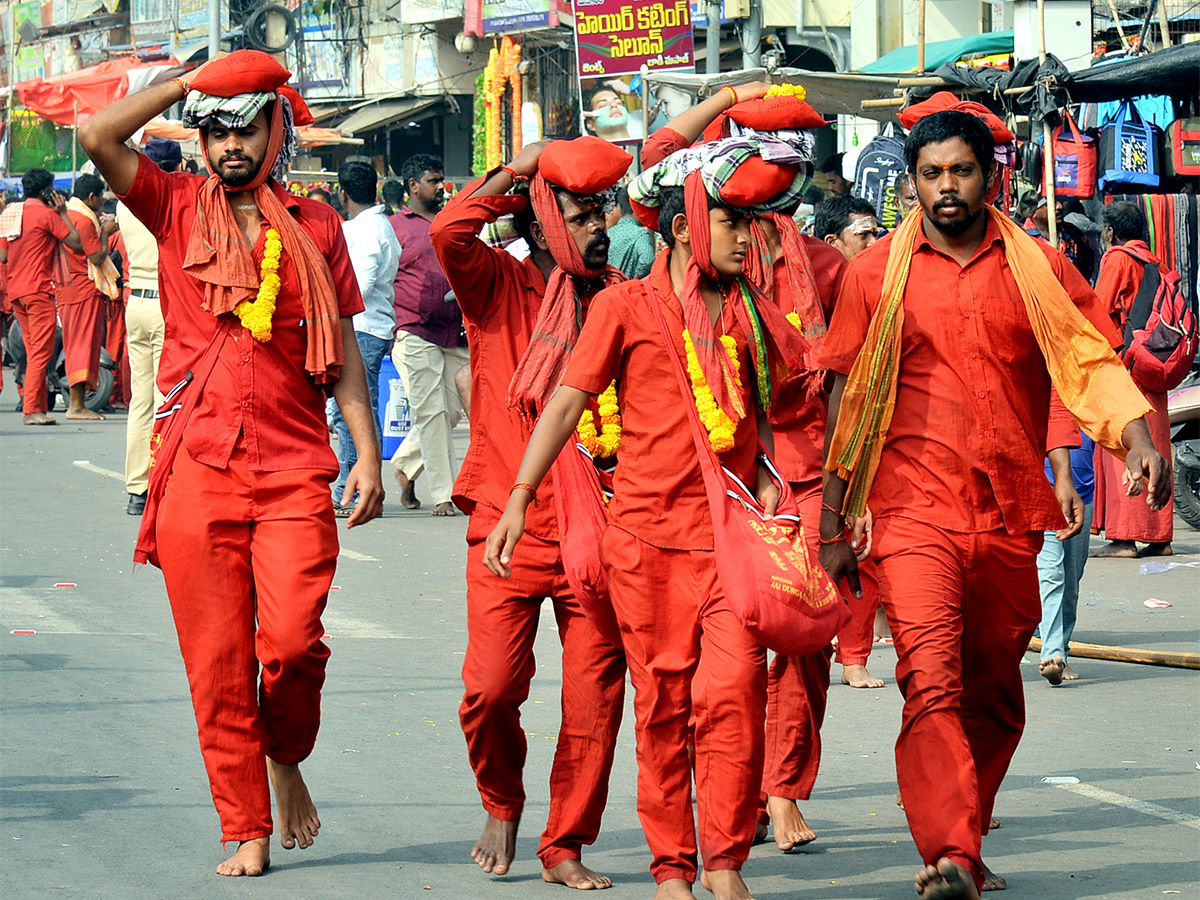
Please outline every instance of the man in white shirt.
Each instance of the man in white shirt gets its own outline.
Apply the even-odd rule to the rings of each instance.
[[[370,165],[360,160],[344,163],[338,172],[338,198],[347,217],[343,225],[344,234],[365,307],[365,311],[354,316],[353,324],[366,371],[372,409],[376,410],[376,429],[379,437],[378,402],[378,385],[382,359],[389,352],[395,324],[393,283],[399,263],[401,247],[381,204],[377,204],[378,175]],[[354,507],[355,498],[343,497],[347,475],[358,459],[347,425],[338,411],[333,423],[338,439],[339,476],[334,488],[335,514],[340,517],[349,516]]]
[[[157,240],[123,203],[117,203],[117,218],[127,251],[129,295],[125,310],[131,393],[128,410],[125,473],[128,515],[143,515],[148,488],[154,413],[164,399],[156,384],[165,334],[165,325],[160,303]],[[181,145],[174,140],[152,139],[145,145],[144,154],[166,172],[175,172],[182,163]]]

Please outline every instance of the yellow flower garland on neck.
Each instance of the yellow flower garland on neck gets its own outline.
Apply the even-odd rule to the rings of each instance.
[[[260,286],[255,301],[243,301],[236,305],[233,312],[251,333],[253,337],[261,342],[271,341],[272,333],[272,320],[281,283],[278,273],[282,249],[281,236],[274,228],[269,228],[266,233],[264,252],[260,268]]]
[[[789,312],[785,317],[789,323],[793,325],[795,328],[803,333],[803,324],[797,312]]]
[[[576,430],[579,440],[594,458],[607,459],[615,455],[619,447],[621,434],[621,421],[617,396],[616,382],[614,381],[597,397],[597,409],[594,413],[590,404],[582,414]],[[600,429],[597,433],[595,417],[598,413],[600,420]]]
[[[685,329],[683,333],[687,360],[687,367],[699,416],[709,434],[710,445],[715,452],[722,453],[734,448],[736,424],[717,404],[712,391],[705,379],[690,332]],[[735,384],[739,392],[743,386],[740,377],[740,363],[734,338],[728,335],[722,335],[720,340],[733,362]]]

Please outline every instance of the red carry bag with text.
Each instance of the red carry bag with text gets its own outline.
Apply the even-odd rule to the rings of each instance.
[[[1059,196],[1092,197],[1096,191],[1098,153],[1096,143],[1091,137],[1081,134],[1069,112],[1064,109],[1063,122],[1069,129],[1065,134],[1062,124],[1052,132],[1052,142],[1054,165],[1055,191]]]
[[[849,619],[849,610],[806,543],[798,506],[787,481],[781,477],[764,448],[760,448],[761,457],[781,494],[774,517],[767,518],[752,489],[723,467],[712,448],[694,403],[686,402],[713,521],[715,554],[720,582],[731,608],[748,632],[763,645],[783,655],[806,655],[827,646]],[[645,298],[656,317],[684,397],[692,396],[688,378],[658,302]]]

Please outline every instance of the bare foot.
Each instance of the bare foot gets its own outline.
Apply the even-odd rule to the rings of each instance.
[[[24,414],[23,421],[23,425],[44,426],[52,426],[58,424],[57,420],[45,413]]]
[[[1112,541],[1097,551],[1088,555],[1094,558],[1135,558],[1138,554],[1135,541]]]
[[[787,798],[768,796],[767,809],[773,825],[775,842],[780,850],[786,852],[814,841],[817,835],[806,822],[795,801]]]
[[[415,494],[414,482],[407,477],[398,467],[394,471],[395,477],[401,488],[401,492],[400,499],[403,506],[409,509],[419,509],[421,505]]]
[[[700,880],[703,887],[711,892],[717,900],[754,900],[739,871],[731,869],[707,870],[701,872]]]
[[[103,420],[107,417],[84,407],[77,408],[69,408],[64,416],[70,420],[90,420],[94,421]]]
[[[1007,887],[1006,880],[1001,876],[995,873],[983,862],[984,876],[984,882],[981,890],[984,892],[1005,890]]]
[[[1039,670],[1039,674],[1047,680],[1051,685],[1056,686],[1062,683],[1065,666],[1065,660],[1061,657],[1051,657],[1040,662]]]
[[[898,790],[895,799],[896,804],[901,810],[905,809],[901,794]]]
[[[989,831],[992,831],[1001,828],[1001,822],[997,817],[992,817],[989,822]]]
[[[1070,667],[1069,663],[1064,663],[1063,674],[1063,680],[1068,681],[1080,680],[1080,675]]]
[[[916,893],[924,900],[980,900],[973,878],[964,867],[947,858],[941,858],[936,866],[928,865],[918,872],[915,879]]]
[[[319,831],[320,823],[315,805],[303,780],[298,766],[280,764],[267,757],[268,771],[276,799],[278,827],[281,846],[285,849],[305,849],[311,846]]]
[[[843,665],[842,683],[855,688],[879,688],[885,686],[885,681],[871,674],[864,665]]]
[[[258,876],[264,873],[269,867],[269,851],[270,837],[264,837],[240,842],[236,851],[230,858],[222,862],[216,869],[217,874],[228,876]]]
[[[542,873],[543,880],[549,883],[562,884],[570,888],[585,890],[595,889],[599,890],[611,887],[613,883],[610,878],[598,874],[582,864],[580,860],[574,859],[568,859],[550,868],[543,868]]]
[[[658,885],[653,900],[693,900],[692,884],[682,878],[673,878],[664,881]]]
[[[431,512],[431,516],[448,517],[456,516],[457,512],[452,502],[448,501],[437,504]]]
[[[1138,553],[1138,556],[1144,557],[1161,556],[1169,556],[1173,555],[1173,550],[1170,542],[1159,542],[1155,543],[1150,543]]]
[[[483,832],[471,852],[472,857],[485,873],[503,875],[507,873],[515,855],[515,842],[519,821],[502,821],[489,813]]]
[[[892,636],[884,609],[880,606],[876,610],[874,624],[874,640],[878,641],[891,638]]]
[[[752,841],[752,845],[758,845],[765,842],[769,829],[768,823],[756,822],[754,836]]]

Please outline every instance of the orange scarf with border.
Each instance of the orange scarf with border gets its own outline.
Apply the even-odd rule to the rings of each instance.
[[[1127,452],[1121,437],[1126,426],[1152,410],[1107,341],[1073,303],[1038,244],[1016,224],[990,206],[985,208],[1000,232],[1008,265],[1012,272],[1055,390],[1086,432],[1121,460]],[[892,239],[879,303],[845,386],[826,468],[849,482],[843,509],[844,515],[863,515],[894,411],[899,372],[904,315],[904,293],[923,215],[912,215],[901,224]]]

